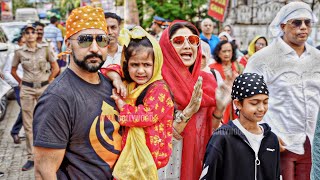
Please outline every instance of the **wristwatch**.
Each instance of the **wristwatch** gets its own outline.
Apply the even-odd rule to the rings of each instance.
[[[188,118],[184,115],[182,111],[181,111],[180,115],[180,119],[186,123],[190,120],[190,117]]]
[[[181,111],[177,110],[176,109],[175,115],[175,119],[174,119],[177,123],[181,123],[182,121],[181,116],[180,118]]]

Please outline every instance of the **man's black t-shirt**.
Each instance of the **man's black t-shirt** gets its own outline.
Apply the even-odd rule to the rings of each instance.
[[[121,147],[121,139],[120,126],[116,120],[116,116],[115,103],[110,97],[112,93],[112,86],[108,79],[99,73],[101,82],[96,85],[88,83],[80,78],[71,70],[67,68],[47,89],[41,97],[35,109],[33,126],[34,138],[34,146],[59,149],[66,149],[65,155],[62,163],[57,173],[58,179],[112,179],[112,168],[120,153]]]

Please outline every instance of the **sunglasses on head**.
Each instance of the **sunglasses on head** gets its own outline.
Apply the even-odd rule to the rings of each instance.
[[[178,47],[182,47],[185,42],[186,38],[188,42],[191,46],[198,47],[200,43],[200,38],[196,35],[191,35],[189,36],[177,36],[172,38],[171,41],[173,45],[173,46]]]
[[[31,34],[35,34],[37,32],[35,31],[28,31],[24,33],[28,35]]]
[[[99,34],[95,35],[89,34],[82,34],[84,35],[80,35],[75,39],[70,39],[73,40],[77,40],[80,47],[85,48],[90,47],[93,42],[94,38],[98,46],[103,48],[109,45],[110,41],[110,37],[104,34]]]
[[[290,20],[286,23],[293,25],[292,26],[296,28],[297,27],[301,27],[302,23],[303,21],[304,23],[307,27],[311,27],[311,22],[312,24],[311,19],[303,19],[305,20],[297,19],[292,19],[294,20]]]

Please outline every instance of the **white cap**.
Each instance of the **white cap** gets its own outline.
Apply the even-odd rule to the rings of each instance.
[[[281,24],[285,24],[288,20],[292,19],[303,18],[307,18],[312,20],[312,22],[317,22],[317,18],[313,12],[312,11],[309,5],[303,2],[292,2],[282,7],[274,19],[269,26],[269,30],[271,31],[273,37],[278,37],[282,35],[284,35],[280,26]]]

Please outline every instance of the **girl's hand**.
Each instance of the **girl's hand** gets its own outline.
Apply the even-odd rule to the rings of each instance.
[[[113,80],[113,86],[115,87],[116,91],[116,93],[120,95],[124,98],[127,96],[127,90],[125,85],[122,81],[121,78],[117,78]]]
[[[189,103],[185,109],[183,110],[183,114],[187,117],[189,118],[199,110],[201,103],[203,91],[202,88],[202,80],[203,80],[201,76],[199,76],[199,77],[194,87],[194,88],[191,99]]]
[[[117,93],[115,89],[112,90],[112,95],[110,96],[115,102],[118,108],[118,109],[122,109],[123,107],[126,103],[122,100],[120,95]]]

